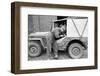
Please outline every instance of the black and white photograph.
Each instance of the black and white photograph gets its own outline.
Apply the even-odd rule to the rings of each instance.
[[[18,2],[17,2],[13,3],[12,4],[12,51],[11,53],[12,57],[12,71],[16,73],[31,73],[46,72],[65,71],[79,70],[92,69],[96,69],[97,67],[97,7],[87,6],[66,5],[39,3]]]
[[[28,59],[29,61],[36,60],[53,60],[70,59],[79,59],[88,58],[88,17],[76,16],[60,16],[44,15],[30,15],[29,13],[28,18]]]

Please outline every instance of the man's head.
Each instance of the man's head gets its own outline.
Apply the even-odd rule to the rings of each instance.
[[[61,25],[60,27],[61,31],[65,31],[66,30],[65,25]]]

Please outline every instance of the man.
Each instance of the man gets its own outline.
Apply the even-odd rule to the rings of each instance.
[[[60,25],[60,27],[55,27],[52,31],[52,39],[53,43],[52,46],[53,44],[54,57],[56,60],[58,57],[58,49],[57,40],[58,40],[63,37],[65,36],[65,25]]]

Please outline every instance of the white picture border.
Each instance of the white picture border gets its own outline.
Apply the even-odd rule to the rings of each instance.
[[[90,10],[92,11],[84,10],[68,9],[62,9],[58,8],[60,9],[54,8],[34,7],[21,7],[20,10],[20,68],[21,70],[34,69],[52,68],[68,67],[73,67],[88,66],[93,66],[95,64],[94,61],[94,11]],[[88,17],[88,58],[84,59],[74,59],[58,60],[50,60],[36,61],[32,60],[34,61],[28,61],[28,14],[32,14],[35,15],[33,14],[42,15],[54,15],[58,16],[56,15],[65,16],[81,16]]]

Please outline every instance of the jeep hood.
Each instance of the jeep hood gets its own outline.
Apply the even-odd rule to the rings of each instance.
[[[28,36],[30,37],[34,37],[41,36],[46,36],[51,32],[38,32],[34,33],[32,33]]]

